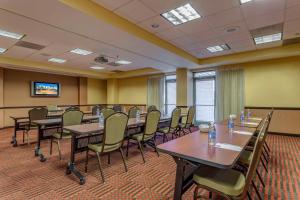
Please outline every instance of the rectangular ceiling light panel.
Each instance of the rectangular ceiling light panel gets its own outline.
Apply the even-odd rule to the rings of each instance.
[[[242,4],[253,1],[251,0],[240,0],[240,3]]]
[[[86,50],[78,48],[72,50],[69,52],[81,55],[88,55],[93,53],[93,52]]]
[[[60,63],[65,63],[66,61],[66,60],[58,58],[51,58],[47,61],[51,62]]]
[[[256,37],[255,36],[254,40],[256,44],[256,45],[261,44],[273,42],[282,40],[282,33],[276,33],[274,34],[267,35]]]
[[[194,9],[189,3],[185,5],[169,11],[165,13],[161,14],[164,18],[165,18],[170,22],[175,25],[179,25],[193,20],[201,17],[195,9]]]
[[[18,39],[18,40],[24,37],[24,34],[20,34],[12,32],[7,31],[0,29],[0,36],[8,37],[9,38]]]
[[[218,52],[226,50],[228,50],[231,48],[226,44],[222,44],[224,45],[219,45],[208,47],[207,48],[208,51],[212,53]]]
[[[4,53],[7,49],[3,48],[0,48],[0,54]]]

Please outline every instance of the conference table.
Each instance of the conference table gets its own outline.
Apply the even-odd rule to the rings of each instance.
[[[14,129],[12,137],[12,141],[11,142],[13,145],[13,147],[17,147],[18,146],[17,137],[17,132],[20,131],[24,131],[27,124],[28,126],[29,122],[29,116],[10,116],[10,117],[14,122]],[[63,116],[64,110],[60,110],[54,110],[48,111],[47,118],[59,118]],[[85,115],[89,115],[93,113],[90,111],[83,111]]]
[[[58,132],[61,127],[62,119],[61,117],[58,118],[49,118],[41,120],[32,120],[34,121],[30,122],[38,127],[38,135],[37,144],[35,148],[34,155],[40,157],[40,161],[42,162],[46,161],[46,159],[41,150],[41,141],[43,140],[50,139],[53,133],[53,130]],[[84,115],[82,121],[84,123],[92,122],[92,121],[100,119],[99,118],[99,116],[93,115]],[[49,132],[48,134],[46,133]]]
[[[252,123],[250,128],[236,120],[234,130],[231,134],[227,127],[227,121],[218,123],[215,124],[216,132],[216,145],[209,145],[208,140],[208,133],[200,133],[200,131],[196,131],[181,137],[159,145],[157,147],[158,151],[171,155],[175,161],[177,166],[176,169],[176,178],[174,194],[174,199],[177,200],[181,199],[182,195],[193,183],[193,174],[200,165],[206,165],[223,169],[232,168],[236,162],[259,126],[262,120],[257,121],[258,123],[254,126]]]
[[[85,177],[76,169],[75,162],[75,154],[79,152],[85,151],[87,148],[88,143],[99,143],[102,141],[102,137],[104,129],[103,125],[101,125],[98,123],[91,123],[89,124],[84,124],[69,126],[64,127],[63,129],[68,131],[71,132],[72,136],[71,141],[71,148],[70,161],[67,166],[66,173],[66,174],[70,174],[73,173],[79,180],[79,182],[82,186],[85,182]],[[133,134],[135,134],[141,132],[141,130],[137,132],[130,132],[131,129],[142,128],[144,127],[145,123],[145,119],[144,117],[138,120],[135,118],[129,118],[127,126],[127,130],[125,134],[125,138]],[[163,127],[169,126],[171,120],[170,116],[162,116],[160,119],[158,127],[160,128]],[[78,147],[78,138],[88,138],[87,142],[79,147]],[[95,137],[99,137],[96,140]],[[94,136],[94,140],[92,139]]]

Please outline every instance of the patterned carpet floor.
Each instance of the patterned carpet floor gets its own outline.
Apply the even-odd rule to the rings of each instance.
[[[65,175],[65,171],[70,155],[70,145],[69,141],[62,142],[62,146],[63,159],[59,162],[57,149],[54,143],[54,151],[51,157],[49,154],[49,142],[45,140],[42,144],[42,150],[47,158],[47,162],[41,163],[38,158],[34,156],[34,151],[35,143],[28,146],[22,144],[15,148],[11,146],[10,142],[13,129],[0,130],[0,199],[8,199],[6,200],[18,199],[103,199],[107,200],[112,199],[116,200],[127,199],[172,199],[174,189],[176,164],[170,156],[161,153],[159,158],[151,148],[145,148],[146,165],[142,162],[142,158],[136,146],[132,146],[127,160],[128,172],[125,173],[123,164],[119,152],[113,153],[110,166],[107,163],[107,156],[102,156],[103,169],[106,179],[105,183],[102,183],[100,174],[98,169],[96,157],[89,159],[89,171],[85,175],[87,180],[85,185],[81,186],[73,175]],[[264,199],[300,199],[300,137],[293,137],[273,135],[269,135],[267,139],[271,149],[271,159],[268,167],[270,173],[265,173],[261,166],[259,168],[267,185],[264,189],[258,184],[261,193]],[[84,168],[85,152],[76,156],[77,167],[84,175]],[[192,199],[193,195],[194,185],[184,194],[183,199]],[[32,142],[35,140],[36,133],[32,132],[30,137]],[[21,132],[18,136],[19,143],[23,142]],[[207,191],[202,190],[202,194],[208,195]],[[257,198],[252,190],[253,199]]]

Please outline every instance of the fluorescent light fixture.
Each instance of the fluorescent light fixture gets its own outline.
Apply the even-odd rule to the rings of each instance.
[[[93,53],[93,52],[86,50],[78,48],[72,50],[69,52],[81,55],[88,55]]]
[[[272,35],[268,35],[256,37],[255,36],[254,40],[256,44],[256,45],[261,44],[273,42],[282,40],[282,33],[280,32],[281,33],[270,34]]]
[[[20,40],[20,39],[24,37],[24,34],[20,34],[12,32],[10,32],[0,29],[0,36],[2,36],[6,37]]]
[[[114,63],[118,64],[123,65],[131,64],[132,62],[124,60],[118,60]]]
[[[240,0],[240,3],[242,4],[253,1],[251,0]]]
[[[66,61],[66,60],[58,58],[51,58],[47,60],[51,62],[61,63],[65,63]]]
[[[212,53],[218,52],[226,50],[228,50],[231,48],[226,44],[221,44],[223,45],[219,45],[208,47],[207,46],[207,50]]]
[[[179,25],[190,21],[201,17],[195,9],[194,9],[189,3],[185,5],[169,11],[165,13],[161,14],[164,18],[165,18],[170,22],[175,25]]]
[[[105,67],[97,66],[92,66],[89,68],[99,70],[105,69]]]
[[[0,48],[0,54],[4,53],[7,49],[3,48]]]

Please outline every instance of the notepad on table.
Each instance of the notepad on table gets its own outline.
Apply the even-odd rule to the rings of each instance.
[[[216,142],[215,147],[229,150],[236,151],[242,151],[242,147],[235,145],[224,143],[217,143]]]
[[[234,130],[233,133],[245,135],[253,135],[251,132],[245,131]]]

